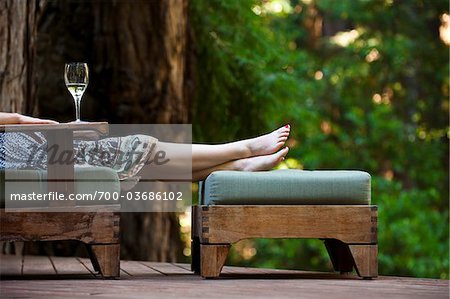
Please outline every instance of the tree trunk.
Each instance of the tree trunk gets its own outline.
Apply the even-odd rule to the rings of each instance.
[[[0,107],[0,111],[24,113],[33,115],[37,113],[37,103],[35,99],[35,90],[33,66],[35,57],[36,43],[36,37],[38,22],[46,2],[44,0],[28,1],[0,0],[0,7]]]
[[[97,20],[94,31],[96,61],[103,78],[103,88],[109,96],[109,106],[116,111],[112,114],[116,119],[126,123],[142,123],[150,121],[157,123],[186,123],[188,119],[188,109],[183,92],[187,23],[187,0],[162,0],[160,1],[124,1],[107,4],[103,2],[94,4],[94,19]]]
[[[23,113],[31,115],[37,115],[37,106],[33,67],[35,59],[36,49],[36,36],[38,24],[46,3],[46,0],[26,1],[0,0],[0,111],[5,112],[12,112]],[[0,253],[10,253],[21,254],[23,247],[23,242],[16,242],[16,244],[5,242],[0,242]]]
[[[132,123],[188,123],[189,111],[186,99],[183,93],[185,65],[187,24],[187,2],[178,0],[132,2],[124,1],[113,3],[98,2],[93,5],[94,19],[97,20],[94,29],[94,45],[96,66],[102,79],[100,88],[105,91],[112,120],[117,122]],[[173,213],[122,213],[122,230],[123,240],[122,253],[123,257],[164,261],[175,261],[181,252],[177,215]]]

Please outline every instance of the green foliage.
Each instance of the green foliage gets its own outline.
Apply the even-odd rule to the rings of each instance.
[[[289,158],[283,167],[296,167],[308,169],[363,169],[373,174],[372,201],[379,206],[380,274],[448,278],[449,261],[448,168],[448,114],[449,78],[448,47],[439,38],[440,15],[448,11],[448,1],[401,1],[377,0],[341,1],[325,0],[319,1],[195,0],[190,3],[197,62],[197,94],[194,101],[194,138],[198,141],[221,141],[250,136],[289,122],[292,127]],[[293,268],[330,269],[330,263],[321,242],[310,240],[256,240],[236,247],[230,260],[235,264]],[[244,254],[243,245],[255,247],[257,255]],[[282,3],[283,11],[271,9],[273,3]],[[316,35],[314,29],[320,25],[323,30]]]

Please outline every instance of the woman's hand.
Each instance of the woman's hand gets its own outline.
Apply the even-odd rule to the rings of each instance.
[[[51,120],[45,119],[41,119],[32,117],[19,114],[18,115],[18,124],[57,124],[58,122]]]
[[[23,115],[16,113],[10,113],[0,112],[0,124],[57,124],[58,122],[52,120],[42,119],[32,117]]]

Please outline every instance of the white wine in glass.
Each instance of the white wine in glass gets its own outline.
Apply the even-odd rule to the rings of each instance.
[[[89,81],[89,74],[88,67],[86,63],[67,63],[65,66],[65,70],[64,75],[65,83],[74,100],[75,104],[76,116],[76,122],[81,122],[80,117],[80,107],[81,99],[88,85]]]

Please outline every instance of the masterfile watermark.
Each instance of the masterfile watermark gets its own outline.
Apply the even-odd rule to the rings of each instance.
[[[192,155],[192,132],[191,125],[149,125],[109,125],[109,135],[92,138],[92,134],[84,136],[84,132],[67,130],[52,137],[53,132],[5,131],[4,136],[5,158],[5,210],[26,211],[38,208],[50,211],[55,207],[59,207],[56,211],[72,211],[72,207],[89,205],[96,206],[118,204],[122,212],[171,212],[184,211],[186,207],[191,205]]]
[[[47,163],[52,164],[68,165],[75,164],[78,159],[85,159],[98,160],[99,165],[106,166],[106,161],[112,160],[112,155],[109,151],[104,151],[94,148],[82,153],[77,151],[75,155],[73,150],[60,150],[59,145],[55,144],[48,146],[45,144],[32,144],[28,146],[29,156],[26,164],[31,166],[36,165],[36,161],[42,161],[47,159]],[[120,149],[115,153],[116,164],[121,165],[129,165],[135,160],[143,159],[146,152],[154,152],[153,157],[146,159],[143,163],[146,165],[154,164],[159,165],[170,163],[170,159],[167,157],[167,153],[162,150],[156,150],[156,143],[149,144],[148,142],[137,142],[142,145],[142,150],[136,150],[134,147],[127,151]],[[82,157],[79,155],[85,155]]]
[[[138,191],[130,192],[108,192],[96,191],[93,193],[73,193],[67,194],[59,192],[53,192],[52,191],[45,193],[38,193],[34,192],[30,193],[17,193],[9,195],[9,200],[12,201],[118,201],[122,199],[138,201],[174,201],[172,200],[183,201],[183,192],[180,191],[176,192],[170,191],[172,192],[163,191],[165,192],[142,192]]]

